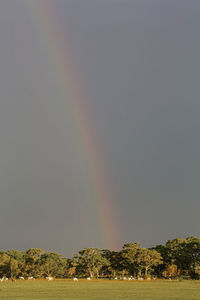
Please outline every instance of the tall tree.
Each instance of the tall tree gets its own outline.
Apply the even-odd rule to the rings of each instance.
[[[7,251],[7,253],[10,258],[11,276],[11,277],[24,276],[25,264],[25,252],[16,250],[15,249],[11,249]]]
[[[45,253],[41,255],[40,262],[41,271],[44,277],[45,276],[61,277],[65,274],[66,260],[56,253],[51,252],[49,253]]]
[[[10,258],[6,253],[6,252],[1,251],[0,254],[0,276],[5,276],[10,277]]]
[[[156,266],[162,263],[162,258],[160,254],[160,253],[155,250],[148,249],[144,248],[140,248],[137,252],[136,257],[137,264],[139,272],[139,275],[141,275],[141,271],[144,271],[145,277],[147,277],[153,266]]]
[[[186,246],[186,240],[182,238],[175,238],[177,239],[169,240],[166,244],[166,246],[169,251],[169,257],[171,261],[171,264],[175,264],[177,267],[179,276],[183,275],[182,274],[182,271],[185,269],[186,265],[186,250],[185,252]]]
[[[136,275],[138,268],[138,263],[136,255],[137,254],[139,249],[140,249],[140,244],[138,243],[128,243],[124,245],[122,251],[121,250],[121,255],[123,259],[122,264],[129,274],[130,275],[136,276]]]
[[[40,263],[40,259],[42,255],[45,252],[41,249],[37,248],[31,248],[27,250],[25,254],[25,263],[26,265],[25,270],[24,270],[27,275],[27,276],[31,276],[40,277],[41,276]]]
[[[107,261],[107,263],[103,265],[101,272],[103,276],[115,278],[116,276],[120,274],[124,267],[123,264],[123,259],[121,253],[121,252],[112,251],[108,250],[102,250],[102,254],[104,258],[105,257]]]
[[[86,249],[79,251],[78,255],[75,255],[74,258],[76,258],[77,262],[78,262],[77,271],[79,270],[79,272],[85,274],[85,276],[90,276],[91,278],[95,277],[98,278],[101,269],[105,264],[109,264],[109,262],[102,254],[100,249],[94,248],[86,248]]]

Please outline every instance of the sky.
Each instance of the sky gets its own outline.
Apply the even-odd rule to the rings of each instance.
[[[25,250],[36,247],[49,251],[56,251],[67,257],[86,247],[106,248],[110,246],[100,238],[105,234],[101,226],[106,221],[108,225],[113,220],[104,220],[103,214],[98,220],[98,209],[101,205],[96,199],[92,190],[95,183],[90,173],[89,154],[76,119],[70,109],[70,97],[61,86],[62,75],[56,70],[51,48],[54,43],[66,44],[71,52],[65,56],[69,61],[63,61],[63,66],[70,77],[67,67],[70,63],[78,75],[75,87],[85,95],[78,100],[86,112],[84,116],[92,130],[96,143],[93,151],[99,159],[111,198],[109,203],[114,217],[113,225],[118,240],[115,250],[119,250],[127,242],[140,242],[142,246],[148,247],[165,242],[169,239],[194,235],[199,236],[200,179],[200,117],[199,83],[200,75],[200,41],[199,37],[200,19],[200,2],[196,0],[50,0],[35,1],[51,8],[53,14],[49,17],[51,30],[59,22],[59,31],[49,36],[52,40],[49,44],[45,43],[45,33],[42,20],[45,10],[37,16],[40,6],[35,9],[26,0],[0,0],[0,202],[0,226],[1,248]]]

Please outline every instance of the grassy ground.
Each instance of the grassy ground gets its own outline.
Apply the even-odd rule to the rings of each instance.
[[[36,281],[17,281],[16,283],[8,282],[4,282],[0,283],[0,300],[9,299],[49,299],[60,300],[64,299],[71,300],[84,300],[88,299],[95,300],[127,300],[131,299],[140,300],[167,300],[171,299],[176,300],[200,300],[200,282],[184,281],[186,282],[169,282],[165,281],[147,282],[138,282],[130,281],[132,282],[118,281],[92,281],[80,280],[77,282],[73,282],[68,280],[40,281],[34,280]]]

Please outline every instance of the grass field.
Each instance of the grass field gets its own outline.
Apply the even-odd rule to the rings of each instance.
[[[89,299],[100,300],[120,300],[124,299],[149,300],[166,300],[170,299],[177,300],[177,299],[184,300],[200,300],[200,282],[196,281],[192,282],[193,281],[177,282],[173,281],[169,282],[165,281],[148,282],[102,281],[103,280],[95,281],[80,280],[77,282],[73,282],[69,280],[41,281],[34,280],[36,281],[17,281],[16,283],[8,282],[4,282],[0,283],[0,300],[9,299],[55,299],[84,300]]]

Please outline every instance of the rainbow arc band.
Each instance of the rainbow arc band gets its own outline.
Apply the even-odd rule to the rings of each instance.
[[[48,63],[55,74],[55,77],[61,90],[62,96],[64,100],[67,104],[67,108],[70,112],[72,116],[74,126],[74,130],[82,150],[82,156],[87,162],[87,168],[86,173],[89,178],[91,190],[93,188],[94,199],[91,200],[93,209],[95,208],[96,212],[93,212],[97,217],[95,221],[96,231],[99,232],[101,242],[105,248],[116,250],[119,246],[119,228],[117,228],[117,221],[116,213],[107,178],[101,149],[97,139],[91,122],[92,118],[89,110],[84,104],[86,97],[82,87],[79,73],[70,49],[70,44],[66,39],[66,33],[64,33],[52,1],[48,0],[24,0],[24,5],[28,6],[32,20],[40,39],[47,54]]]

